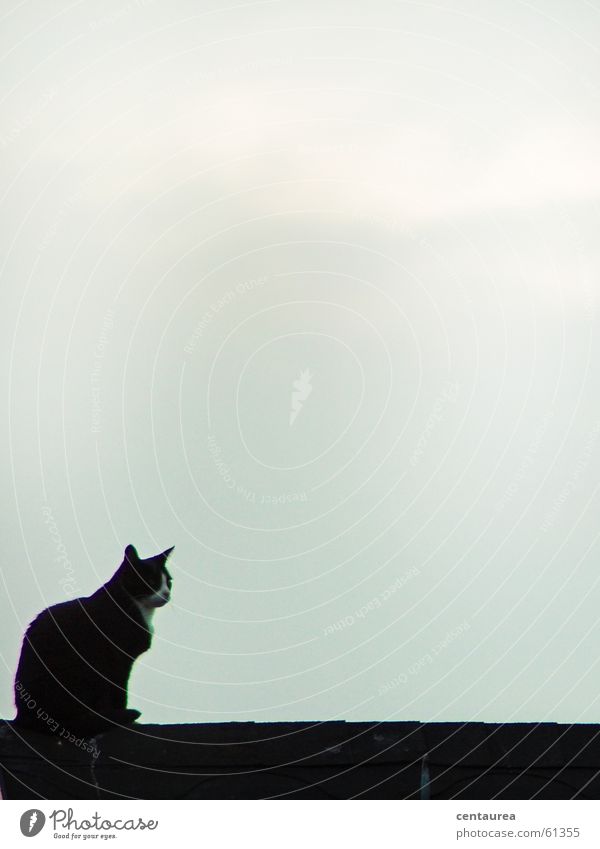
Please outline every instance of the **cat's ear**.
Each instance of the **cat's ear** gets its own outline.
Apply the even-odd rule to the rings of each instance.
[[[129,544],[125,550],[125,559],[131,563],[136,563],[139,559],[136,549],[133,545]]]
[[[161,553],[160,557],[161,557],[166,561],[171,553],[174,549],[174,546],[173,546]]]

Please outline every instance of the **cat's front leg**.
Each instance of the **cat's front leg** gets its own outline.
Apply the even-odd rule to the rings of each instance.
[[[127,691],[126,686],[121,686],[118,684],[114,683],[109,686],[107,702],[109,710],[114,711],[121,711],[126,709],[127,705]]]

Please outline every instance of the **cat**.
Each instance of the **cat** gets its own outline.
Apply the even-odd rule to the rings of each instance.
[[[92,595],[56,604],[42,611],[30,624],[25,634],[15,679],[16,726],[62,736],[91,737],[117,726],[128,725],[140,717],[140,711],[127,708],[127,687],[134,660],[150,648],[153,631],[153,616],[156,609],[169,603],[173,579],[165,566],[173,547],[149,559],[140,559],[133,545],[127,545],[121,564],[113,576]]]

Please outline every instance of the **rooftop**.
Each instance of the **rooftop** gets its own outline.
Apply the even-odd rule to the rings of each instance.
[[[180,725],[139,725],[106,733],[90,740],[72,741],[18,730],[10,721],[0,724],[0,780],[4,799],[257,799],[261,798],[504,799],[600,799],[600,725],[377,722],[224,723]]]

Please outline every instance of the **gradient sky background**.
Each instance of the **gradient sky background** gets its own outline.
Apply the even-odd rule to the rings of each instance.
[[[12,682],[24,627],[44,606],[94,591],[115,571],[129,542],[145,557],[173,545],[174,602],[156,615],[154,646],[134,667],[129,700],[151,722],[299,719],[600,722],[599,383],[598,318],[600,156],[600,10],[585,0],[455,0],[438,3],[323,0],[256,2],[38,2],[1,4],[1,344],[3,507],[0,715],[13,717]],[[296,380],[305,396],[291,421]]]

